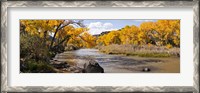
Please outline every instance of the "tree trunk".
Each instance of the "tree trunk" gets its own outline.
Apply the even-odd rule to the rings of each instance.
[[[51,43],[49,48],[51,49],[53,45],[55,38],[56,35],[59,30],[60,27],[62,23],[61,22],[57,28],[56,27],[56,32],[54,34],[53,39],[52,37]]]
[[[47,31],[44,32],[44,36],[43,39],[44,37],[43,42],[43,46],[46,46],[46,41],[47,35]]]
[[[58,43],[59,44],[52,47],[54,48],[61,45],[62,43],[63,45],[63,42],[67,40],[68,41],[71,36],[69,35],[67,35],[62,41]]]

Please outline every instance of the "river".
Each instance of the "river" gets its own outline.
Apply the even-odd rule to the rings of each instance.
[[[60,54],[57,54],[55,58],[53,58],[59,61],[67,61],[69,64],[78,66],[79,67],[83,68],[83,64],[87,62],[92,59],[98,62],[101,67],[103,67],[105,73],[144,73],[142,70],[147,67],[148,68],[150,68],[152,73],[179,73],[180,71],[180,58],[175,57],[163,58],[151,58],[130,56],[120,55],[112,55],[99,52],[97,49],[78,49],[80,50],[71,51],[67,51]]]

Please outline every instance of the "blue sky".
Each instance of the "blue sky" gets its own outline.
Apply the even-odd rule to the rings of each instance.
[[[96,20],[90,19],[92,20],[84,20],[83,23],[90,29],[89,32],[89,33],[93,35],[102,33],[104,31],[116,30],[124,27],[127,25],[131,25],[129,26],[133,25],[138,26],[143,22],[147,22],[149,21],[154,22],[158,20],[149,20],[151,19],[145,20],[146,19],[142,20],[128,20],[130,19],[124,20],[114,20],[116,19],[112,20],[104,20],[100,19]]]

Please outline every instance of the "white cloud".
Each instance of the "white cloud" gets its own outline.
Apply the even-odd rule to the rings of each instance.
[[[108,23],[96,22],[92,22],[94,23],[90,23],[88,26],[89,30],[90,28],[89,32],[90,34],[95,35],[95,34],[99,34],[106,31],[116,30],[113,25],[112,23]]]
[[[104,22],[103,27],[107,29],[113,28],[113,24],[109,23],[105,23]]]
[[[100,22],[94,22],[96,23],[91,23],[89,24],[89,28],[98,28],[102,27],[102,23]]]

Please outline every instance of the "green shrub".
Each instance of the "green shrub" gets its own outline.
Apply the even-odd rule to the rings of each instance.
[[[49,64],[50,58],[53,58],[56,54],[48,49],[47,45],[43,42],[43,38],[38,37],[40,36],[25,34],[20,34],[20,71],[24,73],[48,73],[55,72],[53,67],[50,65]]]
[[[20,58],[36,59],[36,61],[41,60],[47,60],[45,59],[49,58],[49,51],[47,46],[43,44],[45,43],[41,42],[44,40],[38,36],[34,35],[24,34],[20,34]]]
[[[20,71],[24,73],[50,73],[57,72],[53,69],[55,68],[53,67],[47,63],[43,61],[38,61],[37,63],[34,59],[30,59],[22,63],[21,61],[21,64]]]

